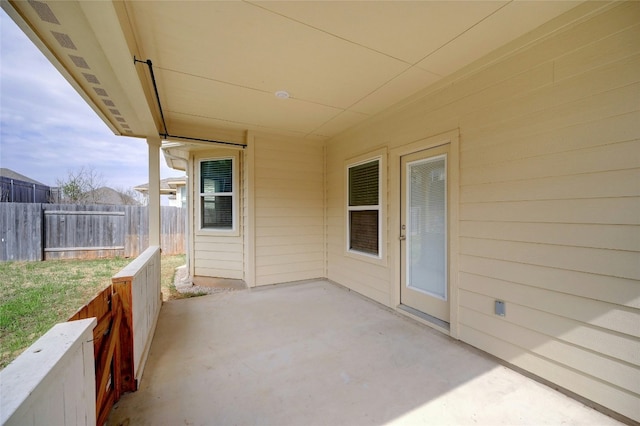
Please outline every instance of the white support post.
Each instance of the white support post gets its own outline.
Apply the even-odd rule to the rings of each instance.
[[[160,153],[161,141],[160,137],[147,137],[149,165],[148,211],[149,215],[149,246],[160,246]]]

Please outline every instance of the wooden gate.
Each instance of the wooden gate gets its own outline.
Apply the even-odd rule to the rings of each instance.
[[[136,391],[136,383],[134,379],[133,360],[133,344],[132,333],[126,319],[125,321],[127,304],[118,293],[114,293],[113,286],[109,286],[71,317],[69,321],[95,317],[99,320],[93,332],[96,381],[96,417],[98,426],[104,424],[113,406],[124,392]]]

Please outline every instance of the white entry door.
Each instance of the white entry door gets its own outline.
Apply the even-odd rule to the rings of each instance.
[[[401,304],[448,323],[449,314],[448,239],[448,167],[447,162],[449,145],[445,145],[401,157],[401,263]]]

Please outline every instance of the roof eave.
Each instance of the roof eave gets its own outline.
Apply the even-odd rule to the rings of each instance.
[[[114,134],[135,137],[158,136],[158,131],[153,112],[141,81],[145,70],[138,70],[134,62],[134,56],[120,20],[122,13],[117,10],[119,2],[88,2],[76,1],[42,3],[51,10],[58,23],[43,20],[28,2],[3,1],[1,6],[14,21]],[[53,35],[54,31],[68,36],[77,46],[70,48],[57,42]],[[86,60],[87,67],[79,67],[70,60],[71,55]],[[93,74],[99,83],[88,81],[85,74]],[[96,92],[96,87],[105,91],[106,96]]]

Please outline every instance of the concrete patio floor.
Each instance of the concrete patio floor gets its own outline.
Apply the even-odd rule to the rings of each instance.
[[[111,425],[368,425],[394,424],[463,425],[469,424],[490,425],[542,424],[611,425],[620,423],[554,390],[503,366],[483,353],[402,316],[343,288],[324,281],[314,281],[292,285],[279,285],[264,289],[230,292],[167,302],[163,305],[140,389],[123,397],[115,406],[107,423]]]

